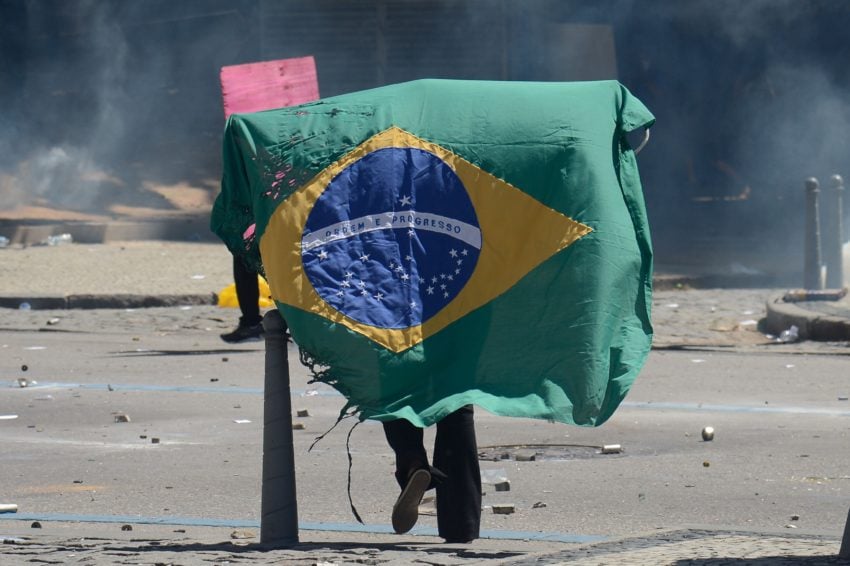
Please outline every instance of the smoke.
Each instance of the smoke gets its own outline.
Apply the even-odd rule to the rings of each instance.
[[[66,2],[28,2],[25,9],[18,10],[26,68],[9,125],[0,131],[0,147],[13,148],[0,165],[0,209],[32,205],[112,215],[127,208],[173,210],[178,205],[162,196],[163,188],[178,186],[203,187],[212,193],[217,175],[214,165],[219,153],[217,136],[223,124],[213,55],[220,48],[215,37],[187,33],[191,40],[173,38],[174,33],[195,25],[192,17],[181,17],[189,23],[173,23],[148,3],[109,2],[100,0],[73,0]],[[187,66],[191,57],[195,66]]]
[[[102,165],[121,145],[126,130],[121,108],[126,98],[121,90],[127,75],[126,44],[121,31],[109,17],[107,4],[93,0],[76,2],[72,13],[67,13],[61,29],[56,29],[55,14],[30,3],[27,13],[26,52],[31,60],[23,88],[24,98],[19,103],[19,123],[4,132],[4,145],[16,148],[17,164],[0,179],[0,207],[9,208],[24,205],[42,205],[79,210],[103,210],[104,197],[121,181],[109,177]],[[66,49],[55,49],[60,44]]]
[[[115,203],[164,208],[171,206],[149,188],[153,185],[208,187],[217,184],[222,116],[217,76],[221,65],[314,54],[324,95],[428,76],[522,80],[563,80],[573,77],[571,55],[593,68],[590,47],[569,37],[570,29],[602,27],[612,30],[618,77],[658,117],[653,137],[639,159],[656,240],[664,248],[700,241],[723,247],[756,250],[772,246],[795,253],[800,248],[804,178],[848,173],[845,135],[850,129],[847,64],[850,45],[844,38],[850,23],[850,4],[829,0],[596,0],[519,0],[404,2],[271,2],[244,0],[232,9],[227,2],[67,0],[25,3],[27,57],[25,98],[0,119],[0,208],[33,201],[108,213]],[[553,24],[560,34],[546,33]]]

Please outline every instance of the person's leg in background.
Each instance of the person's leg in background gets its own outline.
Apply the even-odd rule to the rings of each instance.
[[[257,278],[257,273],[247,268],[239,257],[233,256],[233,272],[237,298],[241,314],[238,326],[233,332],[222,334],[221,338],[226,342],[235,343],[251,340],[259,340],[263,333],[259,304],[259,286]]]
[[[465,405],[438,422],[433,461],[434,466],[445,474],[446,479],[437,485],[437,511],[439,536],[452,543],[464,543],[479,538],[481,511],[481,481],[472,405]]]

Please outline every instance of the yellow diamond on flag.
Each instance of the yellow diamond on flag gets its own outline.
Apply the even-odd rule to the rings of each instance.
[[[296,190],[276,208],[261,239],[260,250],[274,300],[341,324],[394,352],[405,351],[506,292],[535,267],[590,232],[591,228],[554,210],[447,149],[393,126],[371,137]]]

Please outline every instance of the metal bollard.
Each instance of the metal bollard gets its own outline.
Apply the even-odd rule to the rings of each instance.
[[[831,289],[840,289],[844,287],[843,276],[843,255],[842,251],[843,245],[843,196],[844,188],[842,176],[836,174],[831,177],[831,183],[833,188],[831,205],[828,209],[829,220],[825,224],[824,243],[823,247],[824,261],[827,267],[827,277],[826,286]]]
[[[816,290],[823,289],[820,232],[818,203],[819,191],[819,184],[816,178],[812,177],[805,181],[806,195],[806,215],[804,261],[804,288],[808,290]]]
[[[299,542],[292,425],[292,417],[286,331],[286,324],[278,310],[271,310],[265,314],[263,321],[266,347],[265,360],[264,421],[260,544],[276,547],[293,546]]]

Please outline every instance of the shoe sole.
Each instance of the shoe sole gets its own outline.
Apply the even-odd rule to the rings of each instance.
[[[225,342],[231,344],[236,344],[246,342],[258,342],[263,340],[263,336],[259,336],[255,337],[252,337],[233,340],[233,339],[229,340],[222,337],[221,339]]]
[[[392,518],[392,525],[395,533],[402,534],[411,530],[415,525],[418,519],[418,507],[424,494],[431,482],[431,475],[429,470],[421,469],[414,472],[393,507]]]

